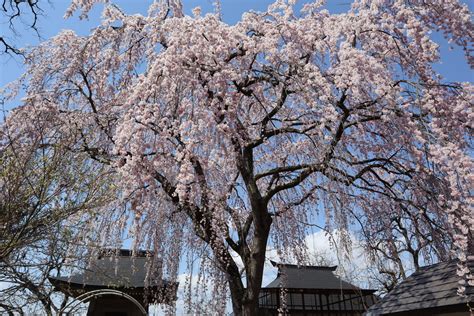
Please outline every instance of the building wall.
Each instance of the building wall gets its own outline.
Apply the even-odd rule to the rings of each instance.
[[[259,316],[315,316],[362,316],[363,314],[358,312],[350,311],[338,311],[340,312],[332,311],[312,311],[290,310],[286,312],[288,313],[283,314],[279,314],[276,310],[264,309],[260,309],[259,314]]]
[[[137,306],[132,302],[127,299],[117,296],[105,295],[93,300],[90,304],[88,311],[87,316],[143,316],[143,314]]]
[[[363,295],[360,293],[337,293],[333,291],[330,293],[316,293],[300,291],[286,293],[286,308],[292,311],[290,315],[362,315],[369,307],[375,303],[376,298],[373,294]],[[276,310],[281,307],[280,296],[277,291],[262,290],[259,297],[259,307],[263,310]]]

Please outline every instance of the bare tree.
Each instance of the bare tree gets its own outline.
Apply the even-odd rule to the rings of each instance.
[[[453,255],[451,251],[453,244],[452,236],[446,230],[445,222],[447,218],[439,217],[434,221],[428,211],[420,208],[411,208],[399,205],[398,209],[394,207],[385,210],[390,216],[382,216],[378,219],[367,220],[363,221],[359,218],[361,226],[361,235],[373,264],[370,270],[371,277],[376,281],[376,285],[382,293],[389,292],[397,285],[413,272],[417,270],[422,266],[449,259]],[[377,211],[384,213],[381,209]]]
[[[0,290],[0,294],[3,303],[0,306],[0,311],[2,309],[11,315],[15,313],[20,315],[37,314],[54,315],[60,308],[66,304],[69,298],[63,295],[54,293],[54,289],[47,279],[51,275],[58,275],[63,268],[66,260],[67,243],[60,240],[61,234],[61,227],[55,224],[48,236],[43,236],[44,240],[16,251],[6,258],[2,258],[0,265],[0,281],[8,285]]]
[[[22,137],[11,137],[12,131],[7,122],[0,127],[0,279],[2,285],[0,292],[0,309],[11,315],[15,314],[28,315],[34,313],[53,315],[68,301],[68,297],[53,294],[53,288],[48,280],[48,276],[60,274],[66,263],[73,262],[70,252],[70,243],[78,229],[82,213],[91,213],[104,203],[109,203],[113,196],[111,175],[101,166],[69,159],[70,150],[65,147],[65,139],[60,139],[57,135],[44,132],[48,119],[46,118],[31,130],[27,141]],[[53,140],[55,145],[50,145]]]
[[[8,31],[4,32],[0,36],[0,45],[2,46],[1,53],[8,54],[14,54],[21,55],[22,53],[21,49],[16,45],[14,39],[20,37],[18,28],[25,28],[29,29],[39,37],[38,20],[43,11],[39,4],[47,4],[47,1],[33,0],[2,0],[1,4],[2,22],[8,24]]]

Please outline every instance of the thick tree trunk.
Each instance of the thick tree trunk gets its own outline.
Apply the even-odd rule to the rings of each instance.
[[[258,296],[261,285],[258,288],[251,290],[249,288],[245,288],[239,289],[239,285],[230,279],[229,284],[231,296],[232,306],[234,316],[254,316],[258,315]]]
[[[232,284],[230,284],[232,301],[235,316],[258,316],[258,299],[262,283],[267,243],[270,231],[272,220],[267,208],[268,201],[263,198],[260,192],[254,176],[253,155],[253,146],[248,146],[241,149],[239,141],[235,138],[233,142],[236,148],[236,153],[241,154],[238,164],[238,168],[245,183],[252,211],[249,224],[253,224],[253,234],[250,239],[251,245],[246,244],[248,243],[247,235],[250,229],[244,229],[239,232],[239,244],[237,251],[243,262],[245,268],[246,286],[241,293],[236,289],[232,290]],[[239,275],[240,285],[242,283]]]
[[[258,301],[256,302],[249,302],[245,304],[244,305],[242,309],[242,316],[255,316],[259,315],[258,310]]]
[[[268,215],[262,218],[264,219],[255,222],[263,224],[257,229],[255,229],[253,240],[252,251],[241,257],[244,263],[246,275],[246,288],[241,291],[238,290],[237,286],[233,286],[231,282],[229,282],[231,291],[231,295],[234,315],[251,316],[258,316],[258,300],[260,291],[262,284],[266,250],[267,242],[270,230],[271,222],[271,217]]]
[[[232,305],[234,316],[239,316],[243,315],[243,301],[245,293],[245,288],[244,290],[243,285],[241,280],[240,275],[236,276],[230,276],[229,279],[229,285],[231,297]]]
[[[246,288],[243,287],[240,275],[236,276],[229,276],[229,285],[231,296],[233,312],[235,316],[258,316],[258,298],[262,284],[265,256],[266,241],[268,237],[268,232],[265,239],[265,243],[261,239],[261,243],[244,262],[246,274]]]
[[[254,316],[258,315],[258,295],[260,288],[260,286],[257,291],[251,291],[247,288],[239,291],[238,285],[237,287],[234,282],[229,282],[231,295],[232,307],[234,316]]]

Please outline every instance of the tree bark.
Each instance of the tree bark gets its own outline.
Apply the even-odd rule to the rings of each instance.
[[[268,211],[266,202],[260,193],[259,189],[254,176],[253,159],[253,151],[252,147],[240,148],[240,144],[235,139],[236,152],[241,154],[238,165],[248,193],[252,212],[253,234],[251,238],[252,243],[249,247],[247,243],[247,232],[240,232],[240,249],[239,254],[244,264],[246,280],[246,287],[243,292],[243,297],[241,297],[239,292],[230,290],[234,309],[234,315],[251,316],[258,316],[258,300],[262,282],[267,242],[269,236],[272,219]],[[234,306],[234,300],[236,305],[240,302],[241,306]]]
[[[229,278],[229,285],[231,296],[232,305],[233,313],[235,316],[239,316],[243,315],[243,300],[245,292],[245,289],[243,288],[241,280],[239,275],[238,280],[235,280],[233,277]]]
[[[263,274],[267,242],[270,230],[271,218],[267,213],[266,215],[262,227],[255,229],[254,239],[255,243],[250,257],[247,262],[245,262],[247,281],[246,295],[243,308],[243,316],[249,316],[258,315],[258,300],[263,278]]]
[[[258,301],[257,303],[251,302],[247,302],[249,303],[244,304],[242,308],[242,316],[257,316],[258,314]]]
[[[236,265],[232,258],[232,263],[228,265],[226,270],[229,278],[229,286],[231,294],[232,305],[233,311],[235,316],[254,316],[258,315],[258,299],[262,283],[266,249],[267,242],[269,235],[272,218],[267,214],[262,217],[263,221],[256,221],[255,223],[259,228],[255,227],[253,239],[252,250],[244,244],[244,250],[239,254],[244,264],[246,275],[246,287],[243,285],[240,273],[235,273]]]

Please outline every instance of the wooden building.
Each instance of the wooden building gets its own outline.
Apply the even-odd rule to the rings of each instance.
[[[160,303],[169,304],[175,302],[178,284],[161,279],[161,267],[149,252],[141,251],[133,256],[130,250],[122,249],[118,251],[105,249],[93,260],[83,272],[69,276],[49,278],[55,289],[75,298],[90,302],[87,314],[89,316],[140,316],[147,312],[150,304]],[[73,311],[65,309],[64,315]],[[147,285],[146,279],[150,280]]]
[[[408,316],[428,315],[433,316],[467,316],[472,315],[469,311],[469,305],[474,309],[474,287],[467,285],[464,297],[457,294],[460,278],[457,274],[457,261],[454,260],[449,262],[444,262],[428,266],[421,268],[401,283],[376,304],[371,307],[366,315],[371,316],[387,315]],[[472,256],[468,263],[468,268],[474,273],[474,259]]]
[[[376,290],[362,289],[342,280],[333,273],[338,266],[301,266],[284,264],[271,263],[279,268],[277,278],[261,290],[259,297],[259,306],[261,315],[279,315],[278,310],[283,308],[282,298],[286,296],[286,308],[284,314],[289,315],[320,316],[353,316],[362,315],[369,307],[375,303],[378,298],[373,294]],[[285,294],[282,296],[282,290]]]

